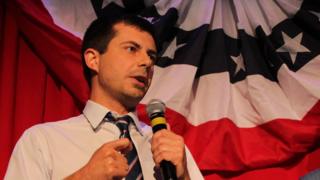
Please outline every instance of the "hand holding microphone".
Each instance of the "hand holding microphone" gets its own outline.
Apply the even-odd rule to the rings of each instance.
[[[182,137],[176,134],[171,131],[167,130],[166,120],[164,115],[165,111],[165,107],[164,103],[159,100],[151,100],[147,106],[147,112],[149,117],[151,121],[151,125],[154,133],[151,144],[151,149],[153,154],[153,158],[156,164],[160,166],[163,178],[166,180],[170,179],[171,180],[185,178],[183,179],[188,179],[188,175],[186,159],[184,141]]]

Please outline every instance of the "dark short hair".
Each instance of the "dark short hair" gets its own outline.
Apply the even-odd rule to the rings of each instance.
[[[108,45],[110,41],[114,38],[116,34],[116,30],[114,29],[114,25],[121,23],[135,27],[150,34],[153,38],[158,50],[158,45],[153,26],[151,23],[141,17],[133,15],[123,15],[121,16],[100,17],[93,21],[87,29],[83,38],[81,51],[81,55],[83,67],[83,72],[89,86],[91,87],[92,70],[86,65],[84,57],[84,53],[88,48],[92,48],[96,50],[102,54],[107,51]]]

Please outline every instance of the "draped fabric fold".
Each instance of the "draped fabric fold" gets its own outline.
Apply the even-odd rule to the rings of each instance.
[[[81,64],[78,53],[80,45],[80,40],[54,25],[49,15],[40,1],[31,1],[25,4],[9,1],[4,3],[4,25],[0,27],[2,33],[3,41],[1,41],[0,92],[0,129],[1,135],[0,176],[3,177],[5,172],[8,161],[13,148],[18,138],[20,137],[24,130],[35,124],[43,122],[54,121],[75,115],[80,113],[84,103],[88,96],[88,90],[82,76]]]
[[[1,175],[3,175],[9,157],[15,142],[25,129],[36,123],[62,119],[79,113],[88,97],[88,87],[83,77],[79,52],[82,36],[86,27],[96,16],[117,15],[126,12],[138,14],[154,24],[162,47],[150,89],[137,109],[140,118],[148,123],[144,107],[150,99],[158,98],[164,101],[168,108],[166,115],[173,131],[183,136],[187,145],[207,179],[236,179],[265,178],[296,179],[309,172],[320,167],[320,47],[320,6],[318,2],[295,0],[258,0],[254,1],[222,0],[209,1],[175,0],[144,1],[140,0],[90,1],[33,0],[29,2],[19,0],[3,3],[1,18],[1,56],[0,76],[1,92],[0,120],[1,148],[5,150],[1,155]]]

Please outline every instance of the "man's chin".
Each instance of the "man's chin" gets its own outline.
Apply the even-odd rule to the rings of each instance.
[[[124,96],[123,100],[126,105],[131,108],[135,108],[135,107],[142,99],[146,93],[142,91],[136,91],[134,92],[127,92]]]
[[[139,100],[139,101],[144,97],[148,89],[149,88],[144,87],[136,86],[135,85],[130,93],[132,97],[140,99]]]
[[[146,93],[141,92],[139,93],[134,93],[130,94],[128,98],[131,99],[133,100],[131,101],[136,101],[138,103],[141,101],[145,94]]]

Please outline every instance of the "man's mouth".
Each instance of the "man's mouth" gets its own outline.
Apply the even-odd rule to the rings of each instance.
[[[148,83],[148,78],[144,76],[133,76],[133,78],[137,80],[138,84],[141,86],[146,86]]]

